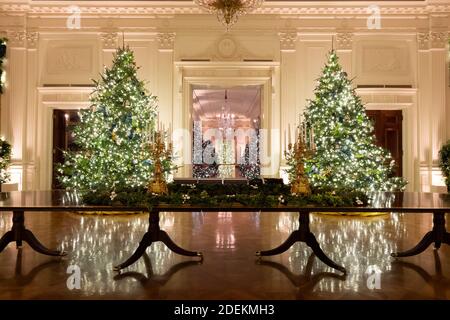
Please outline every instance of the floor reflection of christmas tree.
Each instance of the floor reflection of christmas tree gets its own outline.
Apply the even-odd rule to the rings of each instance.
[[[111,281],[115,274],[113,267],[115,263],[125,260],[135,249],[148,227],[148,214],[142,214],[132,218],[125,216],[104,216],[83,216],[72,214],[70,216],[79,222],[73,224],[71,231],[62,238],[62,249],[70,253],[68,257],[68,264],[79,266],[82,273],[83,293],[89,295],[116,292],[127,292],[132,290],[136,284],[132,281]],[[152,261],[152,267],[155,275],[164,274],[170,267],[175,254],[161,243],[154,243],[147,251]],[[174,223],[173,213],[161,213],[160,227],[169,232],[173,229]],[[145,274],[146,268],[144,261],[140,259],[132,269]]]
[[[390,271],[391,267],[390,253],[398,251],[397,247],[398,239],[408,237],[404,222],[402,220],[403,214],[392,213],[384,216],[367,218],[325,216],[318,214],[313,214],[311,218],[311,231],[316,235],[317,239],[325,253],[333,260],[347,268],[348,272],[346,280],[338,282],[331,278],[325,278],[315,287],[315,291],[332,292],[344,289],[357,291],[366,287],[365,274],[368,266],[375,266],[382,272]],[[289,268],[295,273],[301,273],[311,253],[310,249],[302,243],[296,243],[290,253],[288,260]],[[282,213],[276,226],[277,230],[287,234],[298,228],[298,218],[291,213]],[[316,259],[312,272],[328,271],[336,272]]]

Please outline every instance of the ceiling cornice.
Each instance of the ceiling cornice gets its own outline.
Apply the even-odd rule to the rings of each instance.
[[[19,12],[33,14],[66,14],[69,6],[75,5],[79,7],[82,13],[86,14],[155,15],[160,15],[209,14],[194,4],[190,1],[150,1],[146,2],[140,1],[116,1],[112,2],[94,1],[31,1],[25,4],[22,0],[15,3],[0,1],[0,11],[7,12]],[[344,3],[335,1],[325,3],[306,1],[307,2],[278,1],[276,2],[265,2],[263,6],[255,11],[254,14],[273,15],[367,15],[367,2],[361,1]],[[412,1],[393,1],[388,3],[379,2],[381,14],[390,15],[420,15],[434,13],[450,13],[450,1],[443,4],[430,4],[426,2]]]

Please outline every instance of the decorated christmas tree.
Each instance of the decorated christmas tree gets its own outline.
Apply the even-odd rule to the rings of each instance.
[[[395,164],[389,152],[375,144],[374,128],[372,123],[365,113],[364,105],[352,87],[352,83],[340,66],[336,52],[332,51],[329,56],[321,77],[315,90],[315,98],[309,101],[304,115],[309,134],[313,134],[316,147],[315,153],[305,164],[306,172],[312,186],[339,189],[351,189],[365,191],[387,191],[403,189],[406,183],[402,178],[393,177],[393,169]]]
[[[239,169],[243,177],[244,177],[250,180],[259,178],[261,173],[260,170],[259,146],[259,135],[255,135],[255,137],[251,138],[249,142],[245,146],[243,161],[239,165]]]
[[[80,111],[80,124],[74,129],[74,138],[81,151],[65,153],[65,163],[59,168],[62,184],[68,188],[83,191],[93,191],[98,190],[113,191],[118,188],[137,187],[143,187],[147,185],[151,176],[153,167],[147,144],[150,135],[155,130],[157,98],[146,91],[144,83],[137,78],[137,68],[133,53],[129,48],[120,48],[115,54],[112,67],[105,69],[99,81],[94,81],[96,87],[91,96],[91,108]],[[166,169],[170,169],[170,163],[163,163]]]
[[[219,177],[226,178],[233,177],[234,171],[234,161],[235,155],[233,146],[235,141],[227,139],[218,142],[218,149]]]
[[[8,171],[8,168],[10,164],[11,158],[11,145],[2,137],[0,137],[0,190],[1,188],[1,184],[8,182],[10,178],[10,175]]]
[[[211,140],[207,140],[202,143],[202,149],[196,152],[201,152],[200,158],[203,162],[197,164],[193,164],[193,178],[213,178],[218,176],[219,168],[218,164],[212,159],[216,159],[216,154],[215,149],[212,144]],[[204,157],[211,161],[203,161],[203,159]]]

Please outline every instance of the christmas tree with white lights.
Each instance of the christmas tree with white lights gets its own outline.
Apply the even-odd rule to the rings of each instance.
[[[335,189],[349,189],[365,191],[390,191],[403,189],[406,183],[402,178],[393,177],[393,169],[395,164],[389,152],[375,144],[374,128],[372,123],[365,113],[365,109],[361,100],[356,94],[351,81],[340,65],[336,52],[332,51],[329,55],[328,61],[323,70],[322,75],[315,90],[315,98],[309,101],[304,115],[307,126],[312,129],[316,150],[312,158],[306,162],[305,167],[311,184],[316,187],[323,187]]]
[[[102,190],[111,192],[117,189],[143,187],[147,185],[151,177],[153,167],[147,144],[150,134],[155,131],[157,98],[146,91],[144,83],[137,78],[137,68],[133,53],[129,48],[119,48],[115,54],[112,67],[105,69],[99,81],[94,81],[96,87],[90,98],[91,108],[80,111],[80,124],[74,129],[74,138],[81,151],[75,152],[65,152],[65,162],[59,169],[61,183],[68,188],[83,191],[91,191]],[[165,168],[170,168],[170,164],[165,163]]]
[[[249,142],[245,146],[244,155],[239,166],[240,171],[242,176],[250,180],[259,178],[261,173],[260,167],[259,146],[259,134],[251,138]]]

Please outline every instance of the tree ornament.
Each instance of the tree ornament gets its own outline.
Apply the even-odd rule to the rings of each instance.
[[[377,146],[371,122],[366,114],[364,105],[352,87],[352,83],[340,66],[336,52],[332,50],[315,89],[315,98],[309,101],[304,114],[306,125],[313,128],[316,145],[316,151],[313,157],[305,161],[305,171],[311,184],[316,187],[322,187],[336,189],[351,189],[361,191],[387,191],[402,190],[407,183],[403,178],[393,177],[393,168],[395,164],[389,152]]]
[[[64,152],[65,163],[58,168],[60,179],[64,186],[85,193],[92,190],[104,191],[110,193],[125,188],[146,187],[151,177],[153,166],[150,151],[142,146],[147,144],[149,135],[154,132],[157,106],[157,99],[146,91],[144,82],[139,80],[133,52],[128,48],[119,48],[114,56],[113,63],[110,68],[105,68],[98,81],[94,81],[95,88],[90,97],[91,107],[80,111],[80,124],[74,128],[75,143],[79,146],[79,151]],[[162,170],[165,174],[172,169],[172,164],[169,160],[162,164]]]

